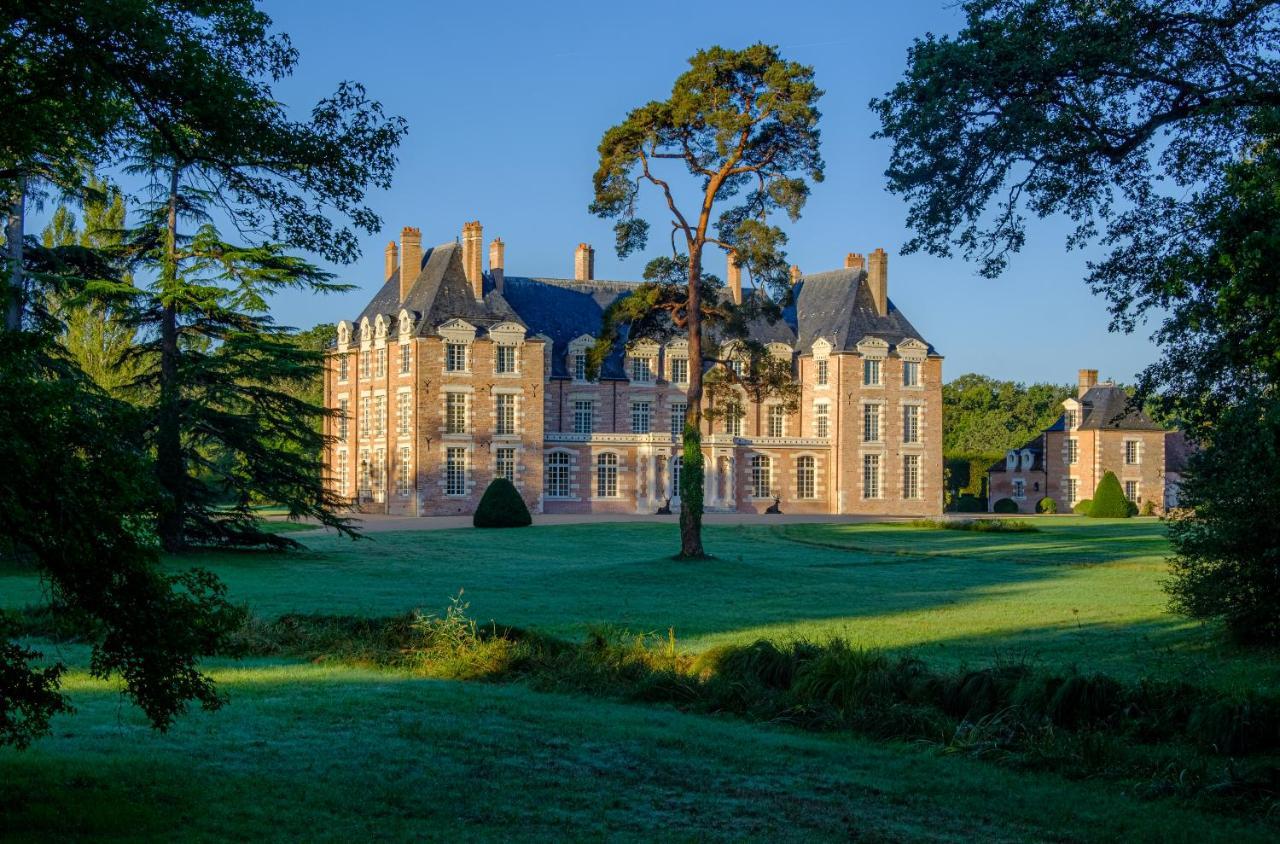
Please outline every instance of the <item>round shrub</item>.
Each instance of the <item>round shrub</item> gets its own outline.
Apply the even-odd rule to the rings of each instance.
[[[1044,514],[1055,514],[1059,511],[1055,500],[1048,497],[1041,498],[1036,506],[1036,512]]]
[[[1092,499],[1083,499],[1075,504],[1072,509],[1073,513],[1080,515],[1087,515],[1090,513],[1092,505]]]
[[[954,511],[964,513],[976,513],[985,512],[985,502],[976,496],[967,493],[959,496],[954,505]]]
[[[1006,497],[996,501],[993,506],[993,512],[1000,514],[1015,514],[1019,512],[1018,504],[1011,499]]]
[[[1141,516],[1154,516],[1156,511],[1154,501],[1148,500],[1142,505],[1141,512]]]
[[[1087,515],[1094,518],[1127,518],[1134,514],[1130,510],[1132,504],[1126,497],[1118,479],[1113,472],[1107,471],[1099,483],[1094,495],[1092,505]]]
[[[530,513],[524,501],[512,483],[504,478],[496,478],[489,485],[483,495],[473,517],[473,526],[480,528],[493,528],[529,526],[532,522]]]

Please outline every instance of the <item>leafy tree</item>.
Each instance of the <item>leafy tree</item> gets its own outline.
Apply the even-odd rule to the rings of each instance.
[[[120,397],[139,374],[136,360],[128,355],[134,344],[136,332],[124,320],[121,313],[107,301],[84,292],[61,301],[55,297],[51,304],[64,326],[60,339],[80,368],[109,393]],[[84,229],[78,230],[74,213],[63,204],[57,208],[42,235],[42,244],[47,248],[76,245],[100,251],[106,257],[118,254],[125,228],[126,212],[122,192],[90,173],[83,205]],[[116,272],[126,286],[132,284],[129,275]]]
[[[1087,515],[1096,518],[1125,518],[1131,516],[1130,503],[1126,497],[1119,481],[1114,472],[1107,470],[1099,482],[1092,499]]]
[[[688,336],[690,365],[681,484],[681,557],[705,557],[701,534],[703,467],[700,426],[703,414],[704,317],[709,279],[702,271],[704,252],[710,244],[733,254],[759,287],[786,295],[785,233],[769,219],[778,211],[796,221],[809,193],[809,181],[823,179],[816,102],[822,94],[813,82],[813,69],[783,59],[775,47],[758,44],[738,51],[715,47],[700,51],[689,61],[690,69],[676,79],[670,98],[633,109],[623,122],[607,130],[601,139],[591,212],[615,220],[616,246],[620,258],[645,246],[650,226],[637,209],[642,183],[659,190],[670,213],[671,256],[683,266],[683,282],[672,289],[664,268],[655,268],[656,285],[638,292],[626,316],[633,325],[665,321]],[[684,169],[701,188],[700,197],[682,210],[675,197],[679,191],[661,169],[668,163]],[[717,204],[736,199],[736,203],[717,212]],[[651,305],[646,313],[638,306],[643,300]]]
[[[1170,536],[1178,552],[1171,562],[1174,576],[1168,584],[1175,608],[1194,618],[1222,620],[1230,634],[1241,643],[1275,645],[1280,642],[1280,616],[1275,605],[1280,592],[1280,545],[1275,538],[1275,515],[1280,509],[1280,401],[1272,398],[1241,402],[1222,413],[1211,447],[1192,455],[1179,491],[1180,508],[1168,522]]]
[[[1062,412],[1062,401],[1074,395],[1074,387],[1048,384],[1022,384],[970,373],[958,377],[943,385],[943,449],[945,455],[978,454],[1001,455],[1010,449],[1020,447],[1053,423]]]
[[[1110,301],[1114,330],[1133,330],[1145,317],[1162,320],[1153,338],[1163,346],[1163,358],[1140,374],[1136,402],[1157,396],[1163,415],[1178,418],[1209,451],[1218,447],[1217,425],[1236,410],[1254,418],[1275,395],[1280,367],[1280,285],[1276,210],[1280,205],[1280,5],[1254,0],[1135,0],[1085,5],[1069,0],[970,0],[965,28],[954,38],[924,37],[913,46],[905,79],[873,104],[894,147],[889,171],[890,189],[907,197],[914,235],[907,247],[946,256],[956,249],[994,276],[1025,240],[1024,215],[1065,214],[1077,223],[1068,245],[1099,241],[1107,255],[1088,266],[1087,281]],[[1189,576],[1192,567],[1206,561],[1206,539],[1184,546],[1175,531],[1176,571],[1189,588],[1209,587],[1211,580]],[[1222,593],[1195,604],[1176,580],[1171,587],[1177,607],[1226,607]],[[1272,522],[1256,539],[1266,547],[1280,549],[1280,527]],[[1200,506],[1231,488],[1219,479],[1202,487]],[[1203,458],[1202,467],[1244,468],[1225,456]],[[1207,520],[1198,530],[1231,530],[1226,522]],[[1240,485],[1273,470],[1266,466],[1239,477]],[[1229,536],[1222,536],[1215,553],[1230,554]],[[1224,590],[1243,581],[1216,580]]]

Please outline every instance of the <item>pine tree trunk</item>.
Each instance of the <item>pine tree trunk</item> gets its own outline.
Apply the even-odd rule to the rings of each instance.
[[[21,331],[25,293],[24,287],[23,242],[25,226],[25,196],[26,182],[25,177],[20,174],[15,179],[9,197],[6,223],[7,257],[9,268],[8,280],[9,294],[5,318],[5,328],[10,331]]]
[[[701,445],[701,408],[703,392],[700,284],[701,247],[695,244],[689,255],[689,287],[687,325],[689,348],[689,381],[686,416],[683,434],[683,461],[680,478],[681,508],[680,512],[681,558],[704,558],[706,554],[703,547],[701,531],[703,510],[704,471]]]
[[[177,255],[177,213],[179,168],[175,165],[171,173],[169,208],[166,231],[165,256],[161,280],[163,314],[160,326],[161,340],[159,397],[156,439],[156,466],[157,478],[166,496],[160,511],[157,529],[163,547],[170,552],[181,551],[185,544],[184,525],[186,504],[185,495],[185,470],[181,448],[181,416],[179,374],[179,353],[176,301],[178,278]]]

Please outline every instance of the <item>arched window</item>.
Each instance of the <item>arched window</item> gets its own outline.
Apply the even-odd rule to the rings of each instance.
[[[802,456],[797,459],[796,469],[797,473],[797,496],[801,499],[816,499],[816,476],[815,459],[811,456]]]
[[[571,459],[569,454],[562,452],[554,452],[546,457],[545,472],[545,492],[548,498],[568,498],[571,493]]]
[[[602,453],[597,458],[597,497],[616,498],[618,494],[618,456],[613,453]]]
[[[751,480],[752,496],[756,498],[768,498],[772,496],[772,485],[771,458],[764,455],[754,455],[751,459]]]

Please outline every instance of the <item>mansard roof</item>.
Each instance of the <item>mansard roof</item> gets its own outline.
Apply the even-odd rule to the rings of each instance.
[[[405,301],[400,303],[398,273],[389,277],[353,324],[357,337],[361,320],[367,316],[371,322],[381,313],[393,321],[403,307],[413,315],[415,336],[432,336],[439,325],[454,317],[464,319],[484,331],[500,322],[517,322],[526,328],[530,336],[542,334],[552,339],[552,376],[567,376],[565,356],[569,342],[583,334],[598,335],[606,307],[638,286],[640,281],[581,280],[505,275],[502,292],[495,288],[492,276],[485,274],[485,299],[477,303],[463,270],[460,244],[447,243],[426,250],[420,271]],[[894,346],[911,338],[928,344],[890,300],[887,316],[878,315],[863,270],[844,269],[803,276],[798,283],[795,300],[773,324],[759,317],[749,325],[752,338],[763,343],[783,343],[805,354],[820,337],[831,343],[834,351],[855,352],[858,341],[875,336]],[[600,377],[625,379],[622,343],[605,363]],[[929,344],[929,355],[938,354]]]

